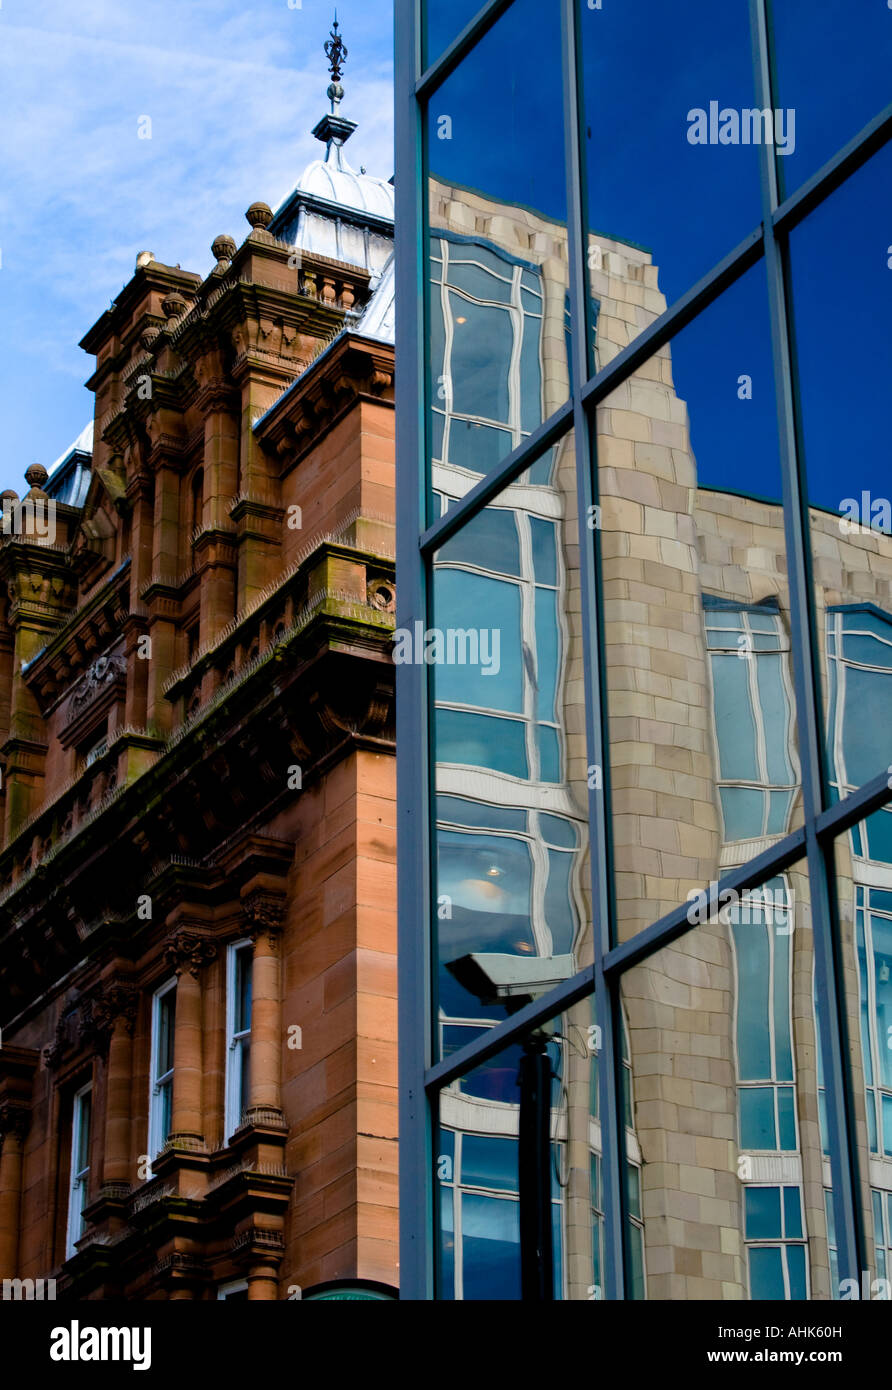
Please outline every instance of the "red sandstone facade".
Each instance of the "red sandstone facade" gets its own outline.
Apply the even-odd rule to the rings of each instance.
[[[29,469],[29,502],[55,513],[51,537],[26,522],[0,543],[4,605],[0,630],[0,1139],[0,1278],[56,1279],[57,1298],[288,1298],[325,1281],[356,1277],[397,1285],[396,918],[393,710],[393,362],[387,185],[349,171],[340,148],[351,126],[334,114],[316,128],[327,150],[276,215],[255,203],[246,241],[215,240],[216,266],[205,279],[141,255],[135,274],[81,344],[94,358],[95,426],[52,471]]]

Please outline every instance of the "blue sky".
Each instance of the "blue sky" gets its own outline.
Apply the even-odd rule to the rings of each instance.
[[[256,199],[276,207],[322,148],[309,132],[327,108],[328,73],[322,46],[333,20],[333,0],[303,0],[298,9],[284,0],[140,0],[135,5],[116,0],[2,0],[0,15],[0,309],[0,415],[4,424],[0,486],[21,489],[24,470],[34,461],[50,466],[92,417],[93,397],[83,388],[93,362],[76,344],[132,275],[137,251],[149,248],[160,261],[206,274],[215,263],[209,245],[224,232],[241,242],[249,230],[243,211]],[[338,19],[347,47],[342,112],[360,124],[346,151],[352,163],[387,179],[392,173],[392,8],[390,0],[337,0]],[[152,139],[137,139],[138,118],[152,117]]]

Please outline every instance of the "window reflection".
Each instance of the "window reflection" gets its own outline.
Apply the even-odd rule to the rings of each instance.
[[[538,1119],[548,1132],[542,1136],[549,1157],[537,1199],[549,1207],[551,1291],[555,1299],[594,1300],[603,1298],[604,1230],[601,1139],[597,1078],[599,1041],[592,999],[582,1001],[540,1030],[461,1077],[441,1093],[436,1160],[440,1237],[437,1297],[448,1299],[520,1299],[526,1261],[537,1263],[536,1250],[524,1245],[521,1205],[536,1202],[537,1194],[524,1187],[522,1145],[530,1143],[530,1108],[535,1106],[524,1071],[525,1059],[535,1053],[545,1058],[551,1098]],[[632,1262],[630,1297],[645,1297],[644,1212],[641,1193],[640,1150],[632,1125],[631,1081],[626,1119],[629,1240]],[[468,1041],[470,1029],[448,1027],[447,1051]],[[624,1032],[625,1061],[628,1072],[627,1039]]]
[[[500,1018],[574,974],[589,961],[590,915],[587,870],[587,770],[582,702],[580,636],[578,626],[578,555],[575,536],[574,438],[571,434],[477,515],[435,557],[432,612],[435,629],[442,634],[444,659],[433,665],[438,806],[436,893],[441,1031],[462,1021]],[[467,655],[448,634],[464,634]],[[438,504],[445,511],[451,496],[439,493]]]

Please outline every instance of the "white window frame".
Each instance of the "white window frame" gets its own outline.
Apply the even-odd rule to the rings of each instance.
[[[167,1140],[167,1135],[161,1135],[160,1128],[162,1111],[161,1098],[162,1090],[169,1086],[172,1092],[175,1061],[162,1075],[157,1072],[157,1048],[161,1001],[170,993],[176,991],[177,980],[175,976],[158,988],[152,996],[152,1011],[150,1045],[150,1072],[148,1126],[148,1149],[150,1160],[158,1156]]]
[[[777,1188],[780,1194],[781,1235],[774,1237],[749,1238],[746,1234],[745,1202],[741,1204],[745,1248],[747,1253],[747,1290],[752,1301],[752,1276],[749,1254],[752,1249],[777,1249],[781,1251],[784,1288],[784,1301],[791,1301],[791,1280],[788,1253],[791,1246],[804,1247],[805,1300],[811,1300],[811,1281],[808,1254],[808,1241],[803,1187],[800,1183],[772,1182],[749,1182],[745,1184],[746,1189],[763,1188]],[[797,1188],[798,1194],[801,1236],[791,1236],[786,1233],[786,1214],[784,1192],[785,1187]]]
[[[243,1044],[247,1039],[249,1046],[252,1032],[251,1026],[241,1031],[236,1031],[236,992],[238,959],[241,954],[247,955],[249,971],[251,967],[252,942],[246,938],[229,944],[227,955],[226,990],[226,1056],[225,1079],[225,1142],[229,1142],[241,1125],[243,1111],[239,1101],[244,1063],[244,1051]],[[251,1006],[253,1023],[253,993]]]
[[[790,666],[791,646],[779,613],[768,610],[761,614],[757,605],[743,605],[733,609],[703,609],[704,629],[707,635],[708,673],[711,695],[713,747],[718,771],[722,770],[722,751],[719,728],[716,683],[713,667],[713,657],[744,654],[742,675],[746,675],[750,710],[754,726],[757,775],[756,779],[740,779],[719,775],[716,780],[716,790],[742,788],[758,791],[762,794],[762,815],[760,833],[745,837],[743,843],[757,839],[775,840],[789,833],[801,782],[801,768],[795,740],[796,720],[795,694]],[[773,782],[770,777],[765,710],[761,701],[758,683],[758,662],[766,658],[778,658],[786,706],[784,741],[790,777],[786,782]],[[789,796],[785,828],[782,832],[768,830],[772,792],[785,792]],[[752,614],[773,619],[776,647],[759,647],[756,640],[769,635],[768,631],[752,626]],[[719,806],[724,844],[742,843],[729,839],[725,827],[725,810],[719,795]],[[740,628],[724,627],[718,619],[727,613],[740,620]]]
[[[90,1169],[90,1154],[92,1119],[92,1081],[83,1086],[74,1094],[72,1106],[71,1148],[68,1213],[66,1236],[66,1259],[72,1258],[77,1252],[76,1242],[83,1236],[85,1228],[83,1213],[86,1203]],[[87,1161],[84,1167],[77,1169],[77,1159],[84,1132],[86,1108],[84,1102],[88,1096],[90,1100],[89,1115],[86,1119]]]
[[[248,1281],[245,1279],[236,1279],[217,1286],[217,1301],[224,1301],[234,1294],[248,1291]]]

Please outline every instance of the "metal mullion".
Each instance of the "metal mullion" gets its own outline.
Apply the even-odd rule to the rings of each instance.
[[[478,42],[510,6],[513,0],[490,0],[478,12],[445,50],[442,55],[421,72],[414,84],[415,95],[419,100],[426,99],[436,88],[440,86]],[[419,42],[419,62],[415,72],[419,71],[423,62],[423,55]]]
[[[834,900],[832,865],[815,832],[816,818],[824,809],[825,779],[819,723],[821,707],[813,613],[808,501],[798,445],[785,257],[773,219],[779,203],[776,162],[773,145],[760,145],[764,248],[778,418],[778,439],[783,488],[785,541],[787,548],[793,665],[796,694],[805,828],[817,993],[823,1004],[818,1030],[824,1068],[834,1208],[837,1230],[840,1277],[858,1277],[866,1251],[860,1213],[860,1195],[854,1127],[854,1111],[848,1055],[848,1034],[842,972],[841,939]],[[757,106],[773,108],[766,0],[750,0]]]
[[[430,921],[429,760],[417,755],[397,757],[398,865],[399,1036],[406,1041],[399,1051],[400,1193],[400,1295],[405,1299],[430,1299],[433,1295],[433,1195],[431,1127],[423,1073],[431,1054],[430,997]],[[401,576],[397,623],[409,627],[426,613],[426,578],[416,539],[425,522],[427,490],[425,447],[425,351],[418,306],[422,305],[424,180],[421,111],[412,89],[419,62],[420,0],[399,0],[395,32],[395,125],[397,166],[403,171],[396,188],[395,242],[399,281],[396,309],[401,364],[397,382],[397,468],[401,481],[397,497],[397,562]],[[428,748],[426,666],[412,664],[397,667],[397,746],[401,750]]]
[[[432,1065],[425,1073],[424,1086],[427,1093],[438,1091],[495,1055],[506,1047],[520,1040],[527,1032],[558,1015],[592,992],[593,978],[591,966],[586,968],[486,1031],[484,1035]]]
[[[688,916],[694,900],[686,901],[644,930],[608,951],[604,961],[604,971],[609,976],[624,972],[658,950],[670,944],[688,931],[694,930],[710,917],[719,910],[721,897],[729,891],[740,895],[752,888],[761,886],[768,877],[783,871],[803,858],[806,846],[805,828],[799,828],[760,855],[733,869],[706,889],[706,907],[695,923]]]
[[[815,831],[820,840],[837,837],[892,800],[892,780],[887,769],[843,799],[835,803],[816,818]]]
[[[604,1253],[602,1273],[606,1300],[623,1299],[626,1291],[625,1271],[630,1265],[626,1234],[628,1197],[623,1179],[625,1135],[622,1112],[622,1025],[619,981],[609,983],[602,967],[613,937],[612,861],[610,851],[607,707],[600,584],[601,562],[598,530],[590,526],[596,487],[594,423],[585,408],[583,390],[593,364],[590,348],[590,304],[587,252],[586,184],[581,133],[584,102],[576,0],[563,0],[564,119],[568,201],[568,256],[572,359],[570,371],[574,417],[580,569],[580,593],[588,763],[601,771],[601,787],[589,787],[589,845],[596,1018],[601,1031],[598,1075]]]
[[[763,231],[761,226],[752,231],[715,266],[585,384],[580,393],[583,403],[589,408],[597,404],[682,329],[757,262],[762,254]]]
[[[513,482],[548,448],[558,441],[572,426],[573,411],[571,402],[567,402],[556,411],[525,440],[515,448],[490,472],[440,518],[428,527],[418,539],[417,545],[423,556],[439,548],[506,487]]]
[[[785,199],[774,211],[771,218],[775,233],[787,233],[810,212],[828,198],[849,176],[855,172],[892,137],[892,103],[871,121],[794,193]]]

